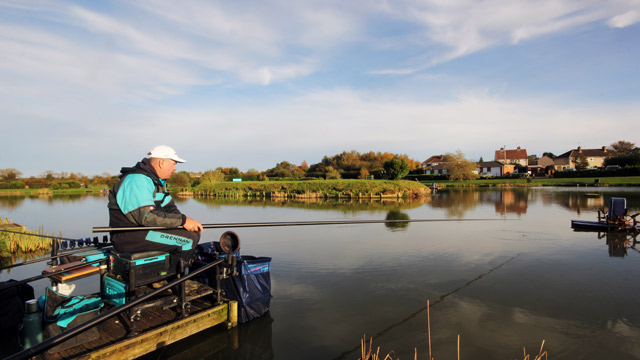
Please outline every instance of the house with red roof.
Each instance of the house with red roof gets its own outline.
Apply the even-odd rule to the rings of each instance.
[[[514,165],[518,165],[526,167],[528,166],[528,157],[526,149],[522,149],[519,145],[516,149],[506,149],[503,147],[495,151],[494,161],[496,161],[506,165],[509,164]]]
[[[430,157],[422,163],[422,166],[424,174],[436,175],[437,174],[446,174],[447,172],[444,165],[444,155],[434,155]]]

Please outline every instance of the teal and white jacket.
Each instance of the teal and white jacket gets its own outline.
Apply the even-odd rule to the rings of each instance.
[[[152,226],[174,227],[183,226],[187,218],[178,209],[173,200],[166,190],[166,182],[158,177],[149,160],[145,158],[133,167],[122,167],[120,179],[112,188],[109,193],[109,201],[108,205],[110,218],[109,225],[111,227]]]

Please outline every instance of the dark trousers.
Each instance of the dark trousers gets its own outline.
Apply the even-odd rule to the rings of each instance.
[[[196,246],[200,240],[201,232],[194,232],[183,229],[166,229],[168,230],[149,231],[145,230],[141,231],[112,232],[111,237],[111,241],[114,245],[114,249],[118,252],[132,253],[148,251],[158,251],[169,252],[172,266],[177,266],[178,260],[182,259],[186,265],[193,256]]]

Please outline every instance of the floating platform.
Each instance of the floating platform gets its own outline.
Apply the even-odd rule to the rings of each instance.
[[[636,232],[640,231],[640,226],[612,224],[605,221],[598,221],[576,220],[571,220],[571,227],[576,231],[582,231],[605,232]]]
[[[124,323],[122,317],[115,316],[100,323],[95,326],[99,334],[95,339],[76,346],[70,347],[65,343],[75,341],[72,338],[37,356],[37,359],[55,360],[62,359],[115,359],[119,360],[134,359],[186,338],[199,332],[217,326],[228,329],[237,326],[238,320],[238,306],[236,301],[225,301],[220,304],[216,304],[214,294],[202,297],[202,293],[212,289],[205,285],[192,281],[187,281],[191,289],[187,294],[187,299],[191,304],[189,316],[180,319],[175,309],[152,308],[142,311],[140,320],[136,322],[137,336],[127,336],[128,326]]]

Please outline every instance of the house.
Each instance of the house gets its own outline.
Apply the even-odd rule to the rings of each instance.
[[[552,166],[556,163],[554,163],[554,159],[547,155],[545,155],[538,159],[538,165],[544,169],[545,168],[548,166]]]
[[[550,165],[553,169],[554,163],[554,159],[547,155],[545,155],[538,159],[537,160],[537,165],[528,165],[528,173],[532,176],[537,177],[544,176],[548,175],[548,168]]]
[[[575,169],[576,167],[581,168],[596,168],[603,167],[605,158],[615,155],[617,152],[607,149],[606,145],[598,149],[583,149],[580,145],[578,148],[566,152],[558,156],[554,160],[554,166],[556,170]]]
[[[422,166],[424,174],[446,174],[446,170],[443,166],[444,162],[444,155],[434,155],[430,157],[422,163]]]
[[[515,149],[506,149],[503,147],[495,151],[494,161],[497,161],[503,164],[508,164],[519,165],[524,167],[528,167],[528,157],[526,149],[521,149],[519,146]]]
[[[440,164],[434,165],[424,169],[424,174],[433,175],[442,175],[447,174],[447,169],[445,168],[445,164],[441,163]]]
[[[515,165],[505,164],[495,161],[490,162],[480,162],[476,163],[477,171],[477,175],[485,177],[496,177],[501,176],[508,175],[513,173],[515,169]]]

